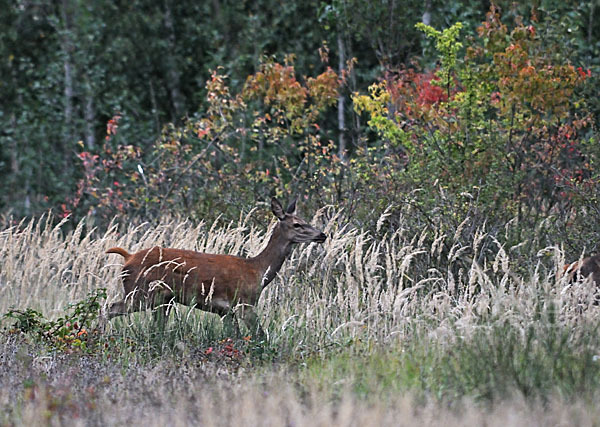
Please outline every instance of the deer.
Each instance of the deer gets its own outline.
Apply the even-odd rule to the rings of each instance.
[[[568,276],[567,283],[574,283],[579,276],[585,279],[590,278],[598,286],[600,286],[600,254],[588,257],[587,257],[575,262],[565,265],[563,268],[562,274]]]
[[[600,305],[600,254],[596,255],[590,256],[563,266],[562,271],[559,270],[558,278],[562,278],[566,276],[566,284],[572,285],[580,281],[584,281],[585,284],[593,286],[591,290],[593,293],[592,305]]]
[[[225,323],[233,324],[235,331],[239,336],[239,317],[251,332],[261,337],[265,336],[254,308],[262,292],[274,279],[292,250],[294,244],[313,242],[324,243],[327,238],[325,234],[296,215],[296,198],[291,202],[285,211],[279,201],[274,196],[271,200],[271,210],[277,221],[266,247],[255,257],[244,257],[222,254],[210,254],[181,249],[165,248],[155,246],[132,254],[120,247],[107,249],[106,254],[117,254],[123,257],[122,279],[125,296],[123,300],[111,304],[103,318],[102,324],[114,317],[153,308],[164,321],[167,313],[168,302],[175,302],[220,315]]]

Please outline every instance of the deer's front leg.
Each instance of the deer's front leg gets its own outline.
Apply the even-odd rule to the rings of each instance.
[[[226,333],[233,332],[235,337],[239,337],[240,335],[239,327],[238,322],[235,315],[231,309],[222,317],[223,325],[223,332]]]
[[[241,318],[245,325],[249,330],[251,334],[256,336],[258,338],[262,339],[266,337],[266,335],[260,324],[259,318],[253,306],[245,304],[240,305],[236,311],[237,316]]]

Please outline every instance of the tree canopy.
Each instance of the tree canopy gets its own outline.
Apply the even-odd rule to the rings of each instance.
[[[3,107],[0,111],[0,212],[17,218],[52,210],[60,215],[92,216],[106,222],[116,215],[151,220],[167,212],[199,218],[238,214],[271,194],[310,196],[316,205],[338,204],[360,225],[369,224],[370,213],[409,204],[431,213],[443,198],[449,209],[475,210],[485,218],[497,214],[500,222],[516,217],[523,221],[558,216],[585,231],[597,219],[598,159],[596,124],[600,107],[597,95],[600,35],[595,2],[538,1],[521,5],[506,1],[374,1],[210,1],[139,0],[124,2],[65,0],[15,0],[0,10],[0,95]]]

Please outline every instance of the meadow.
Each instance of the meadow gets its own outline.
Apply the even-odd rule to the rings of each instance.
[[[428,228],[417,234],[399,218],[392,230],[384,213],[370,233],[349,225],[337,210],[327,206],[316,213],[311,222],[330,236],[322,246],[314,243],[297,246],[273,282],[263,292],[257,310],[268,337],[260,341],[244,332],[237,338],[216,315],[173,304],[166,324],[157,323],[150,313],[137,313],[112,320],[105,331],[96,330],[94,306],[85,304],[95,294],[102,308],[121,297],[120,257],[103,253],[114,245],[134,251],[154,245],[247,256],[255,255],[264,247],[274,224],[262,226],[255,209],[233,222],[195,223],[170,217],[157,224],[117,224],[100,231],[84,221],[74,224],[66,219],[57,224],[49,217],[4,226],[0,234],[0,314],[17,309],[23,316],[3,317],[0,338],[0,425],[10,425],[424,425],[598,425],[598,392],[600,388],[600,308],[595,302],[595,287],[583,280],[572,284],[556,273],[565,262],[560,246],[538,248],[531,264],[522,266],[515,255],[523,245],[508,245],[479,227],[467,242],[463,237],[470,218],[465,218],[451,234]],[[27,308],[38,311],[40,324],[25,324]],[[75,308],[83,324],[73,325],[65,321]],[[45,320],[63,327],[42,331]],[[106,298],[97,291],[106,288]]]

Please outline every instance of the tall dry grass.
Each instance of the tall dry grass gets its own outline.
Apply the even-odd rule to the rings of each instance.
[[[298,425],[529,425],[594,425],[598,415],[595,403],[600,380],[598,327],[600,308],[594,304],[595,287],[585,282],[570,284],[554,273],[565,262],[559,247],[541,248],[531,265],[521,265],[514,255],[522,246],[509,247],[481,229],[465,241],[461,225],[450,234],[431,228],[414,235],[408,226],[385,232],[386,217],[379,218],[377,236],[344,224],[338,213],[326,207],[311,220],[331,237],[324,243],[298,246],[260,298],[258,312],[270,338],[261,351],[277,351],[279,364],[248,362],[233,365],[204,357],[205,344],[219,338],[218,317],[177,306],[165,332],[156,335],[151,315],[134,315],[112,322],[108,335],[127,337],[121,355],[106,354],[96,357],[44,353],[34,345],[20,342],[16,336],[4,334],[0,354],[0,424],[41,424]],[[70,227],[66,220],[55,226],[46,218],[0,230],[0,314],[12,308],[35,308],[49,317],[61,316],[67,304],[80,300],[98,287],[108,288],[108,303],[121,298],[120,257],[103,253],[109,247],[120,246],[132,251],[155,245],[248,256],[257,254],[265,245],[271,231],[252,225],[253,212],[232,223],[197,224],[171,219],[156,225],[114,225],[103,231],[88,230],[83,222]],[[149,361],[144,354],[155,340],[171,341],[171,350]],[[193,340],[205,332],[204,340]]]
[[[341,223],[337,213],[328,208],[317,212],[312,221],[331,237],[322,245],[310,244],[297,247],[281,270],[278,277],[263,293],[259,303],[259,311],[273,341],[292,348],[297,345],[325,345],[351,339],[374,340],[381,342],[409,339],[417,330],[440,340],[458,335],[467,337],[479,329],[508,324],[524,332],[531,328],[541,328],[550,320],[571,331],[573,339],[598,323],[600,310],[593,303],[595,288],[587,283],[570,284],[555,275],[556,266],[565,264],[559,248],[545,248],[540,252],[547,254],[535,264],[527,267],[514,264],[510,250],[481,230],[466,244],[459,239],[460,226],[452,236],[432,229],[417,235],[409,235],[404,227],[377,237]],[[249,256],[257,254],[266,244],[270,231],[251,225],[252,212],[234,223],[192,224],[186,221],[168,220],[156,226],[145,224],[122,227],[112,226],[105,231],[86,231],[85,223],[81,222],[68,232],[65,226],[66,220],[55,226],[47,219],[32,221],[0,231],[0,313],[12,308],[33,307],[50,317],[59,315],[67,304],[82,298],[89,292],[100,287],[107,287],[110,302],[119,298],[122,288],[119,277],[121,257],[104,253],[108,247],[120,246],[132,251],[156,245],[189,249],[204,252]],[[383,216],[377,225],[382,226],[386,220]]]

